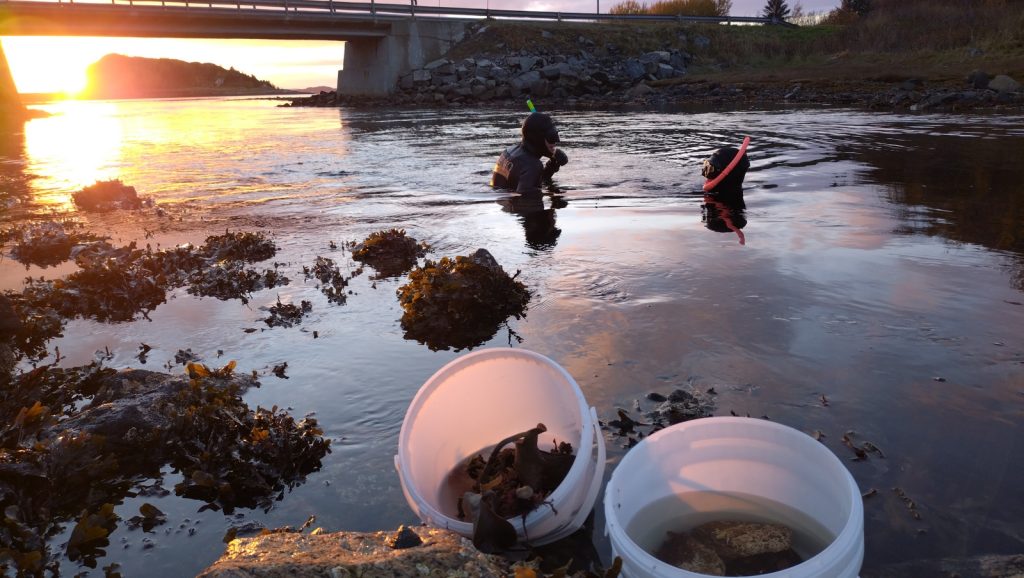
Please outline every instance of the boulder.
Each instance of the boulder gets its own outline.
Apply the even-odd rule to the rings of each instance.
[[[677,76],[676,70],[671,66],[667,64],[659,64],[658,69],[655,73],[655,75],[658,79],[662,79],[673,78]]]
[[[512,78],[508,83],[515,93],[521,93],[530,91],[530,89],[542,79],[540,71],[526,71]]]
[[[451,66],[451,61],[447,59],[443,58],[441,59],[435,60],[425,65],[423,68],[429,71],[434,71],[444,66]]]
[[[630,82],[634,82],[642,78],[647,74],[644,67],[639,60],[632,58],[625,60],[624,65],[624,72]]]
[[[636,98],[636,97],[640,97],[645,96],[654,92],[654,89],[643,82],[639,83],[628,91],[629,96]]]
[[[1002,93],[1009,93],[1021,91],[1021,84],[1012,78],[1006,75],[997,75],[989,82],[987,88],[994,91]]]
[[[969,74],[966,79],[967,83],[971,88],[980,89],[987,88],[992,77],[992,76],[982,70],[976,69]]]
[[[670,52],[666,51],[654,51],[643,54],[640,58],[640,62],[668,63],[670,62],[671,56]]]
[[[471,541],[449,531],[419,526],[408,530],[415,533],[422,543],[408,547],[395,548],[395,532],[377,532],[371,533],[349,532],[305,534],[290,532],[271,533],[247,538],[236,538],[229,543],[223,556],[198,575],[202,578],[302,578],[321,577],[344,578],[418,578],[424,576],[470,576],[482,578],[502,578],[516,574],[509,562],[500,557],[483,554],[477,551]]]
[[[411,72],[412,83],[417,84],[425,84],[430,82],[432,77],[432,73],[428,70],[424,69],[418,69]]]

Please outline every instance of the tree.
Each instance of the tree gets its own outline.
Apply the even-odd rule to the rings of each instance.
[[[790,8],[785,0],[768,0],[763,11],[763,17],[779,21],[782,21],[788,18],[790,14]]]
[[[866,15],[871,9],[871,0],[842,0],[841,8],[842,10],[851,11],[860,16]]]

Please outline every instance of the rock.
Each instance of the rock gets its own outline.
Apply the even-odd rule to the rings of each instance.
[[[645,76],[646,72],[643,64],[641,64],[639,60],[631,58],[626,60],[624,64],[624,71],[630,82],[635,82]]]
[[[203,578],[305,578],[320,577],[343,578],[418,578],[424,576],[470,576],[482,578],[501,578],[516,574],[509,562],[500,557],[482,554],[475,549],[470,541],[450,531],[435,529],[421,529],[423,544],[412,548],[394,549],[388,545],[391,534],[384,532],[367,533],[343,532],[315,535],[292,533],[275,533],[230,541],[222,557],[198,575]]]
[[[902,81],[898,86],[898,90],[909,91],[914,91],[918,90],[922,87],[924,83],[921,79],[916,78],[913,78]]]
[[[982,70],[976,69],[969,74],[966,79],[968,85],[973,88],[978,89],[982,89],[987,88],[992,77],[992,76]]]
[[[509,84],[515,93],[522,93],[530,91],[536,83],[542,80],[541,73],[538,71],[528,71],[520,74],[509,81]]]
[[[710,46],[711,41],[707,37],[700,35],[693,38],[693,43],[696,48],[700,50],[707,50]]]
[[[635,98],[645,96],[656,91],[644,82],[641,82],[629,90],[628,95]]]
[[[989,82],[987,88],[996,92],[1005,93],[1019,92],[1021,89],[1021,84],[1012,78],[1006,75],[997,75]]]
[[[424,65],[424,69],[432,71],[436,70],[436,69],[446,65],[450,65],[451,61],[446,58],[440,58]]]
[[[659,64],[658,69],[655,74],[658,79],[662,79],[673,78],[677,75],[676,70],[671,66],[667,64]]]
[[[401,525],[397,531],[386,540],[386,544],[393,549],[402,549],[420,546],[423,542],[419,535],[405,525]]]
[[[792,548],[792,529],[781,525],[762,523],[727,521],[705,523],[693,530],[694,537],[711,546],[722,559],[738,558],[763,554],[780,552]]]
[[[644,54],[638,59],[642,62],[652,62],[658,64],[662,63],[667,64],[670,62],[671,56],[670,52],[664,51],[653,51]]]
[[[659,560],[687,571],[712,576],[725,576],[725,563],[721,558],[712,548],[696,539],[686,532],[677,533],[673,532],[667,532],[667,538],[654,554]]]

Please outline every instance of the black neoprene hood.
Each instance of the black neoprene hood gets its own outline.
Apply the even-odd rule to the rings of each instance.
[[[549,115],[543,113],[535,112],[525,118],[522,125],[522,130],[523,140],[536,149],[543,151],[547,149],[545,142],[555,143],[559,143],[559,136],[556,128],[554,122]]]

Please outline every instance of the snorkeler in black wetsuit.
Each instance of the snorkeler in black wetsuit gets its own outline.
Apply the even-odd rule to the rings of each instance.
[[[745,236],[742,230],[746,224],[745,211],[746,207],[743,195],[743,182],[750,165],[747,155],[734,147],[728,146],[716,150],[709,159],[703,161],[702,176],[709,180],[705,189],[703,209],[703,219],[708,229],[719,232],[735,232],[741,245],[745,245]],[[738,154],[744,155],[732,167],[725,176],[710,186],[727,169]]]
[[[559,142],[559,136],[552,119],[546,114],[533,112],[522,123],[522,140],[519,144],[509,147],[501,153],[493,170],[490,183],[492,187],[506,189],[521,193],[539,193],[543,182],[549,180],[560,168],[568,163],[568,156],[555,146]],[[541,157],[549,157],[547,163],[542,163]]]

